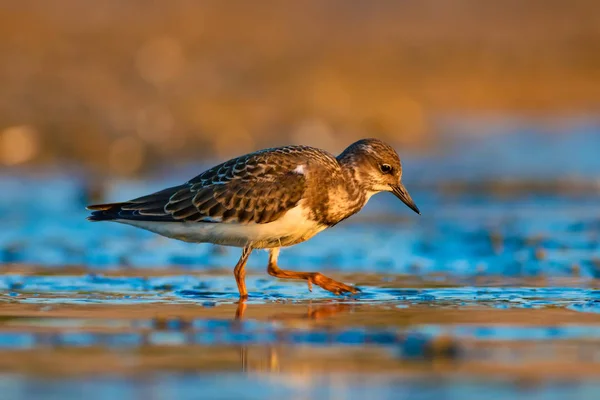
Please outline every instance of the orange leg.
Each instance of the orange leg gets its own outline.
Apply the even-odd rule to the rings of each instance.
[[[279,248],[270,249],[268,268],[268,273],[272,276],[283,279],[300,279],[307,280],[309,289],[312,292],[312,285],[314,284],[337,295],[348,293],[356,293],[360,291],[357,288],[349,286],[343,283],[334,280],[318,272],[298,272],[280,269],[277,264],[277,260],[279,253]]]
[[[234,274],[238,288],[240,296],[240,300],[244,300],[248,298],[248,294],[245,283],[245,267],[248,259],[252,251],[251,247],[245,247],[239,260],[234,269]]]

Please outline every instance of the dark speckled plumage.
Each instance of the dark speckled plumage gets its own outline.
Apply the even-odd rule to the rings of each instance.
[[[315,171],[315,175],[324,175],[321,179],[315,177],[315,183],[325,184],[335,176],[340,176],[340,166],[331,154],[315,148],[304,146],[287,146],[282,148],[266,149],[230,160],[214,167],[197,176],[184,184],[121,203],[89,206],[88,209],[95,210],[89,220],[131,219],[179,222],[213,222],[268,223],[276,220],[283,214],[298,203],[307,190],[306,175],[294,171],[301,163]]]

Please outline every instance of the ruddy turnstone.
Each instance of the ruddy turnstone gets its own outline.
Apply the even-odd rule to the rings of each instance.
[[[246,299],[248,295],[245,284],[245,265],[253,249],[270,249],[267,273],[278,278],[307,280],[310,291],[313,283],[335,294],[356,293],[358,289],[332,279],[318,272],[298,272],[280,269],[277,263],[280,248],[306,241],[321,231],[337,224],[361,210],[373,194],[380,192],[391,192],[415,212],[420,212],[401,181],[402,173],[401,160],[392,147],[378,139],[363,139],[352,144],[336,157],[325,151],[312,147],[296,145],[266,149],[238,157],[213,167],[185,183],[125,202],[88,206],[94,212],[87,218],[92,221],[113,221],[145,229],[164,236],[189,242],[218,244],[243,248],[242,255],[233,271],[241,298]]]

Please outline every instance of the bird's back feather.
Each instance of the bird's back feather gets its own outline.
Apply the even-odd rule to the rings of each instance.
[[[205,222],[218,223],[223,222],[264,224],[275,221],[292,208],[296,206],[303,196],[306,188],[305,169],[299,167],[315,159],[336,165],[336,160],[331,155],[318,149],[302,146],[288,146],[286,147],[263,150],[233,159],[213,167],[184,184],[124,202],[89,206],[93,213],[88,219],[92,221],[125,220],[172,222]]]

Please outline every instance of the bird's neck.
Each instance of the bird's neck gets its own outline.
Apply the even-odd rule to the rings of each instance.
[[[344,185],[351,195],[356,198],[361,197],[359,198],[365,197],[367,201],[369,196],[368,190],[363,183],[363,180],[361,176],[360,169],[358,164],[351,154],[342,153],[338,158],[338,163],[340,164],[344,178]]]
[[[341,179],[333,184],[329,189],[328,198],[329,205],[327,215],[327,219],[334,224],[343,220],[353,215],[361,210],[368,200],[372,193],[369,193],[361,183],[362,181],[359,174],[359,171],[355,163],[349,158],[337,158],[341,167],[342,173]]]

